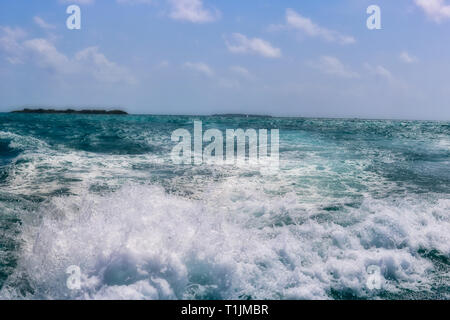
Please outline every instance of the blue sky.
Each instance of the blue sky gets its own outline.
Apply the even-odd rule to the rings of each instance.
[[[0,7],[0,112],[26,106],[79,107],[119,107],[133,113],[178,114],[249,113],[289,116],[423,119],[450,120],[450,0],[329,0],[325,1],[291,0],[58,0],[33,1],[23,0],[1,0]],[[81,30],[68,30],[66,26],[66,7],[75,3],[81,7]],[[381,8],[382,30],[370,30],[366,27],[367,7],[374,4]]]

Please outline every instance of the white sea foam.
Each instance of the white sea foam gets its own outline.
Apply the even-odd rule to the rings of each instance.
[[[23,136],[12,132],[6,131],[0,131],[0,139],[10,140],[9,148],[10,147],[14,149],[29,150],[37,150],[48,149],[48,145],[43,141],[33,137],[29,136]]]
[[[437,250],[448,258],[450,254],[450,200],[406,199],[400,202],[366,198],[361,208],[353,209],[325,221],[318,219],[301,219],[314,208],[291,193],[280,196],[273,196],[255,185],[224,182],[213,185],[198,201],[167,194],[159,187],[143,185],[128,185],[115,192],[101,196],[86,192],[78,196],[53,198],[38,211],[24,219],[21,236],[23,244],[18,268],[1,292],[0,297],[104,299],[149,299],[220,298],[231,299],[247,297],[258,298],[328,299],[332,290],[344,292],[348,290],[361,297],[369,297],[375,294],[366,288],[367,266],[378,265],[386,279],[382,289],[394,293],[404,289],[429,291],[433,283],[433,263],[417,254],[420,248]],[[82,285],[80,291],[69,291],[66,286],[66,268],[76,264],[82,269]],[[34,292],[26,297],[16,291],[18,279],[27,279]]]

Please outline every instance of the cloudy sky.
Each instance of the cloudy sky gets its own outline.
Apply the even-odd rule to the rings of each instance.
[[[19,0],[1,0],[0,8],[0,111],[8,111],[25,106],[82,107],[118,107],[134,113],[175,114],[250,113],[290,116],[422,119],[450,120],[450,0],[344,0],[340,1],[278,0],[52,0],[39,1]],[[81,30],[68,30],[66,7],[75,3],[81,7]],[[381,8],[382,30],[369,30],[366,25],[368,6],[373,4]]]

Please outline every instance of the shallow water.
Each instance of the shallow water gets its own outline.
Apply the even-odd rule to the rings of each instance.
[[[0,298],[51,299],[106,299],[113,298],[144,299],[386,299],[450,298],[450,122],[341,120],[325,119],[199,117],[164,116],[105,116],[0,114]],[[255,168],[215,165],[174,165],[169,157],[174,144],[169,138],[176,128],[192,129],[195,118],[202,121],[205,128],[280,129],[280,171],[275,175],[262,175]],[[66,269],[72,265],[79,266],[82,273],[81,290],[68,290]],[[370,290],[367,285],[368,266],[379,266],[382,277],[382,289]]]

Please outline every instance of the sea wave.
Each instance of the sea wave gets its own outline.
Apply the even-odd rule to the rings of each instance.
[[[0,151],[0,299],[114,299],[252,299],[429,298],[448,299],[450,278],[450,225],[449,127],[447,123],[349,120],[201,117],[205,128],[280,128],[280,170],[274,175],[262,176],[256,167],[226,165],[175,165],[171,160],[171,131],[180,128],[191,130],[194,117],[150,116],[105,117],[58,115],[18,115],[0,114]],[[82,274],[81,290],[68,290],[66,269],[73,265],[79,266]],[[368,269],[378,267],[383,277],[381,290],[370,290],[367,285]]]
[[[366,198],[361,207],[328,219],[317,217],[304,218],[304,209],[291,196],[275,197],[257,191],[248,199],[234,197],[222,188],[224,202],[195,200],[167,194],[162,188],[148,185],[128,185],[115,192],[103,195],[86,192],[78,196],[55,197],[24,219],[21,235],[22,247],[18,266],[1,291],[1,298],[90,299],[272,299],[326,299],[352,296],[364,298],[399,295],[413,297],[439,292],[439,286],[448,282],[448,273],[437,272],[436,262],[429,255],[448,259],[450,255],[450,236],[447,231],[450,227],[450,199],[408,199],[392,201]],[[366,287],[368,266],[379,266],[386,280],[381,291],[373,292]],[[70,291],[67,287],[67,268],[73,265],[79,266],[82,272],[81,290]],[[445,292],[436,295],[441,298],[449,298]],[[230,206],[233,197],[236,205]]]

